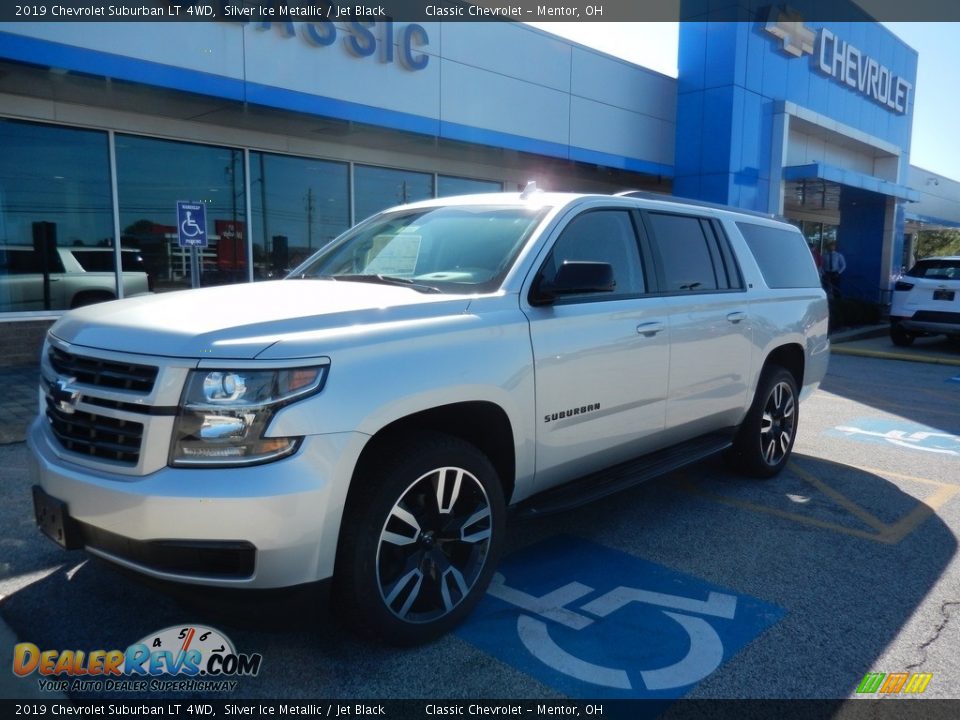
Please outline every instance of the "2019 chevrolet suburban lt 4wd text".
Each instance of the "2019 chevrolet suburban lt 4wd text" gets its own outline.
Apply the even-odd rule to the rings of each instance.
[[[819,386],[828,362],[827,302],[805,240],[793,226],[766,217],[662,198],[524,192],[439,199],[398,207],[373,216],[329,244],[282,280],[144,296],[71,311],[51,328],[42,358],[41,412],[28,434],[36,475],[34,499],[38,523],[56,541],[157,578],[213,586],[277,588],[332,578],[333,599],[355,623],[391,643],[410,644],[437,637],[464,619],[488,585],[502,548],[507,507],[523,514],[563,510],[720,451],[750,476],[770,477],[785,467],[797,433],[799,401]]]

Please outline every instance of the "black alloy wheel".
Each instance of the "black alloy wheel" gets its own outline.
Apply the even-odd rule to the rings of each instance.
[[[424,432],[377,452],[378,458],[353,480],[365,484],[366,493],[354,493],[348,503],[338,557],[335,584],[340,606],[359,631],[397,645],[424,643],[449,631],[465,618],[488,587],[503,543],[505,508],[501,485],[491,462],[474,446],[457,438]]]

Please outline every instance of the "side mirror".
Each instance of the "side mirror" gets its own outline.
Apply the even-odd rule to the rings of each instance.
[[[548,282],[540,278],[534,286],[530,299],[531,305],[546,305],[552,303],[559,296],[612,292],[616,285],[612,266],[608,263],[585,261],[564,261],[553,280]]]

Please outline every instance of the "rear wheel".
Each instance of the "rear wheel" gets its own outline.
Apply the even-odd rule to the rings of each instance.
[[[912,344],[916,336],[908,332],[898,323],[895,322],[891,324],[890,331],[891,341],[897,346],[904,347],[912,345]]]
[[[492,464],[477,448],[457,438],[440,435],[415,435],[378,453],[381,457],[354,479],[369,486],[352,498],[345,517],[337,564],[335,586],[340,607],[359,631],[394,644],[409,645],[427,642],[451,630],[469,614],[488,586],[503,544],[505,507],[501,487]]]
[[[753,477],[769,478],[778,474],[788,462],[795,439],[798,423],[799,400],[796,380],[790,371],[778,366],[770,366],[763,371],[753,403],[736,436],[733,447],[728,456],[737,469]]]
[[[115,295],[106,291],[91,290],[93,291],[83,291],[75,295],[70,304],[70,308],[73,309],[93,304],[109,301],[116,299]]]

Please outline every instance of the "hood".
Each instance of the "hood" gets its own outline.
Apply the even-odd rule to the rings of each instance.
[[[469,305],[469,297],[422,293],[410,288],[349,281],[315,280],[280,280],[147,295],[89,306],[68,312],[50,329],[53,335],[71,344],[107,350],[172,357],[252,359],[286,338],[307,334],[330,339],[340,330],[355,333],[357,326],[406,324],[463,314]],[[284,353],[275,347],[270,357],[282,357]],[[299,358],[305,347],[299,343]],[[320,346],[312,352],[323,354]]]

